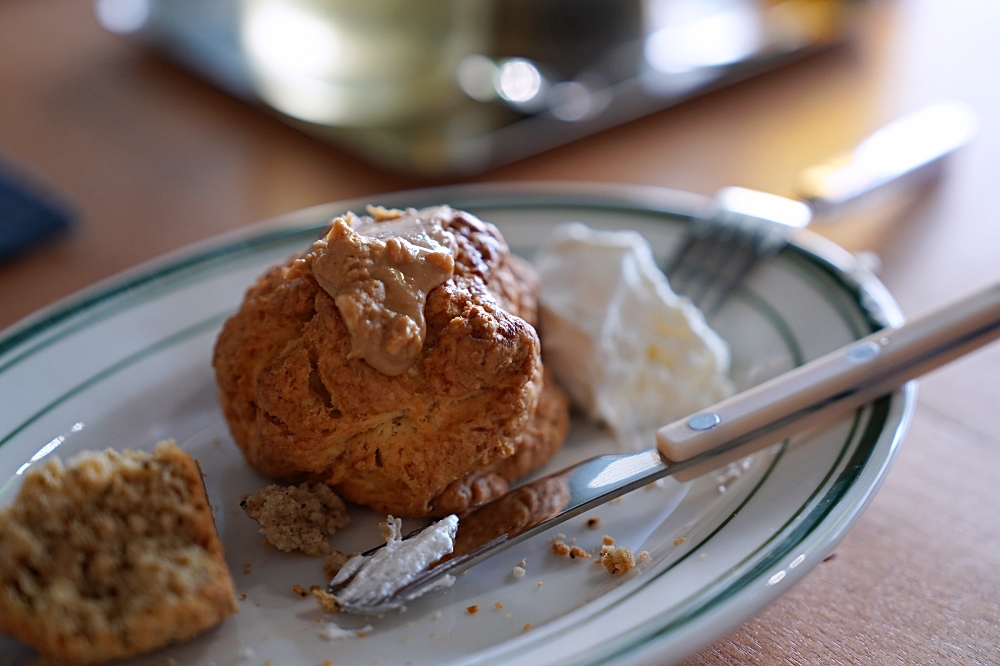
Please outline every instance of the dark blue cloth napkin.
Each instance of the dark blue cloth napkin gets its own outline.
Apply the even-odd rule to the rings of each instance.
[[[53,234],[68,229],[74,217],[69,206],[22,175],[16,172],[6,163],[0,161],[0,261],[10,259],[23,253],[39,242]]]

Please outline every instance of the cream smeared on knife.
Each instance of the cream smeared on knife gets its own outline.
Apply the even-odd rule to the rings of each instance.
[[[417,534],[404,540],[401,533],[401,520],[390,516],[381,525],[386,545],[369,556],[358,554],[347,561],[330,583],[335,599],[342,610],[349,612],[356,608],[369,612],[379,612],[403,607],[403,602],[413,599],[433,589],[448,587],[454,583],[454,577],[449,575],[439,578],[426,587],[417,590],[403,599],[393,598],[396,592],[412,582],[433,564],[453,550],[458,526],[458,516],[451,515],[426,528]],[[336,589],[346,582],[342,589]]]

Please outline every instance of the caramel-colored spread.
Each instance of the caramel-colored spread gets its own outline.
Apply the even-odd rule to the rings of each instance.
[[[420,211],[373,211],[375,218],[358,218],[352,215],[335,219],[325,241],[325,248],[311,259],[313,274],[321,287],[332,296],[351,336],[352,349],[348,357],[361,358],[386,375],[395,376],[406,372],[421,351],[426,331],[424,308],[428,292],[453,276],[456,241],[452,233],[444,229],[433,208]]]

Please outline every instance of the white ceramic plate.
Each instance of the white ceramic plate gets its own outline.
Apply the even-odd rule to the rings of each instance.
[[[586,549],[597,548],[604,533],[652,557],[652,563],[615,578],[590,561],[554,557],[546,536],[530,540],[467,572],[452,589],[417,600],[407,611],[378,618],[336,618],[344,628],[373,627],[366,636],[330,642],[318,636],[324,618],[313,601],[293,594],[292,585],[321,584],[320,560],[263,547],[255,525],[238,508],[239,499],[267,482],[247,466],[228,434],[216,400],[210,357],[217,330],[266,267],[308,246],[331,217],[348,209],[362,210],[366,200],[315,207],[172,253],[59,303],[5,331],[0,338],[0,504],[11,502],[24,471],[48,456],[95,448],[151,448],[159,439],[174,438],[200,462],[240,600],[240,613],[206,635],[131,663],[315,665],[329,658],[337,664],[660,664],[678,659],[713,641],[761,609],[826,556],[866,506],[886,473],[913,407],[912,385],[797,446],[759,453],[740,467],[685,483],[670,480],[578,517],[556,529]],[[850,256],[808,234],[751,278],[712,322],[734,348],[733,378],[740,387],[750,386],[900,319],[892,299],[869,273],[851,268]],[[401,207],[448,203],[499,225],[513,250],[528,256],[554,224],[575,219],[597,227],[637,229],[647,236],[660,257],[667,257],[700,197],[660,189],[585,185],[503,185],[446,188],[385,195],[372,203]],[[578,420],[562,453],[549,469],[614,448],[606,434]],[[379,516],[357,507],[351,528],[333,538],[333,546],[348,551],[377,545]],[[12,664],[28,661],[31,651],[0,638],[0,651]],[[510,571],[524,557],[528,574],[517,580]],[[583,524],[592,515],[601,518],[596,530]]]

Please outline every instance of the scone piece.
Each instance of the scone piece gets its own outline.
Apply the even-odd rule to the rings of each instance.
[[[530,266],[512,255],[496,228],[468,214],[444,206],[416,211],[370,210],[374,217],[343,216],[311,250],[268,272],[248,293],[239,311],[224,326],[216,344],[214,360],[221,402],[233,436],[252,466],[268,476],[292,482],[326,483],[345,499],[399,516],[426,516],[437,508],[434,501],[452,482],[515,455],[521,435],[537,410],[543,382],[539,340],[534,328],[537,281]],[[378,304],[382,288],[369,277],[393,274],[386,258],[406,268],[407,254],[432,253],[449,246],[454,264],[452,277],[428,291],[421,317],[385,316]],[[387,342],[396,326],[407,334],[399,358],[409,358],[417,338],[423,340],[405,371],[388,362],[386,374],[361,357],[351,339],[370,323]],[[380,237],[380,225],[403,225],[410,221],[433,230],[408,237],[433,237],[432,251],[409,248],[391,240],[384,250],[368,239]],[[327,285],[340,281],[351,288],[331,295]],[[342,253],[345,261],[330,260],[333,250]],[[386,286],[385,303],[394,300]]]
[[[561,446],[569,428],[569,398],[556,383],[550,372],[546,369],[543,376],[543,385],[538,405],[532,417],[515,441],[515,453],[453,482],[434,500],[431,515],[444,516],[453,513],[461,513],[470,508],[491,500],[507,492],[511,483],[548,462]]]
[[[245,500],[241,502],[241,506],[249,517],[259,523],[261,532],[271,544],[285,552],[298,549],[311,556],[323,555],[332,552],[326,537],[351,523],[343,501],[325,484],[311,485],[304,483],[297,486],[287,486],[270,485],[253,493]]]
[[[191,638],[238,612],[231,579],[197,462],[171,442],[162,442],[152,454],[139,451],[82,452],[64,465],[56,458],[27,473],[13,504],[0,511],[0,631],[33,647],[57,663],[69,665],[96,664],[135,655]]]

